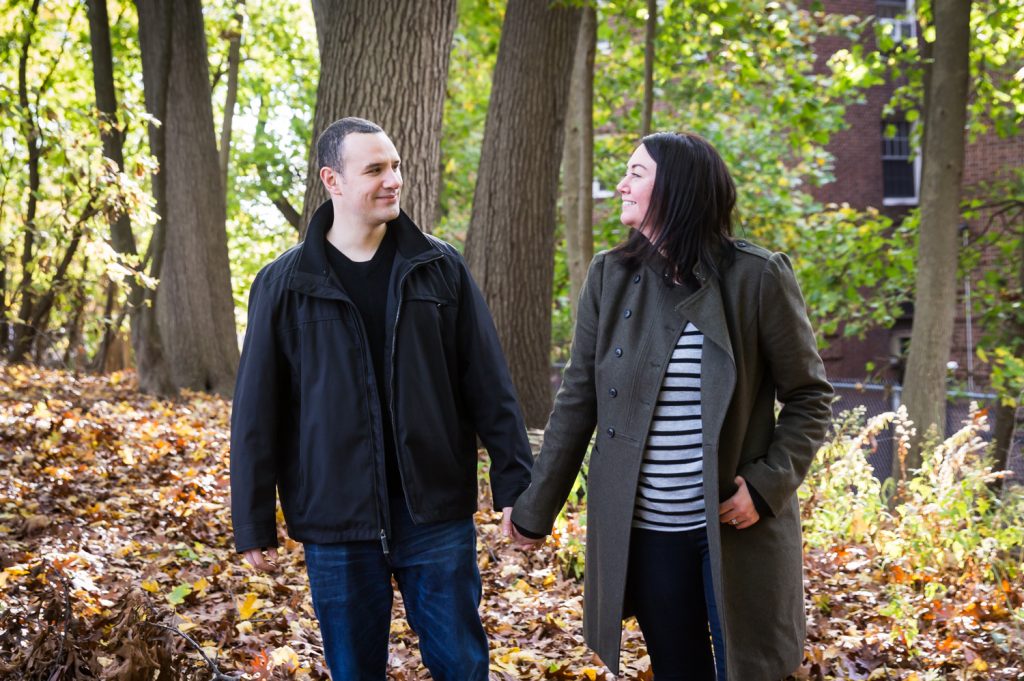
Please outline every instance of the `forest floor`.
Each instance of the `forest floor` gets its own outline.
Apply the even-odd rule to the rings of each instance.
[[[245,673],[251,678],[327,678],[299,544],[285,540],[277,574],[257,574],[233,551],[228,502],[229,402],[191,392],[174,401],[154,400],[135,391],[131,374],[89,377],[7,365],[0,368],[0,642],[0,678],[107,679],[175,678],[202,679]],[[856,545],[808,552],[805,561],[808,597],[809,643],[798,679],[1024,679],[1024,635],[1005,604],[1020,606],[1020,593],[970,601],[974,604],[936,615],[925,612],[912,643],[885,616],[885,587],[867,567],[870,550]],[[584,538],[573,515],[562,534],[534,553],[514,549],[500,534],[497,514],[482,510],[476,516],[484,594],[481,610],[491,646],[491,678],[501,681],[522,679],[591,680],[613,678],[581,640],[582,583],[565,575]],[[415,639],[397,598],[391,632],[389,678],[398,681],[430,678],[420,662]],[[641,634],[631,619],[625,625],[621,678],[652,679]],[[948,617],[954,626],[926,626],[928,617]],[[481,509],[489,508],[486,485],[481,483]]]

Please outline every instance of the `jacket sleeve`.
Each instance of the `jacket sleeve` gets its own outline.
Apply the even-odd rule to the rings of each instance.
[[[801,483],[824,438],[830,421],[833,390],[827,379],[798,284],[789,259],[784,254],[776,253],[769,258],[762,272],[758,310],[758,344],[776,388],[776,398],[782,405],[772,439],[765,456],[745,464],[738,472],[755,488],[774,515],[778,515]]]
[[[282,391],[286,385],[280,378],[282,367],[275,335],[273,305],[266,294],[265,269],[256,276],[250,291],[248,319],[234,393],[231,421],[230,475],[232,524],[237,552],[277,546],[276,515],[276,452],[279,430]]]
[[[510,506],[528,485],[533,459],[522,413],[491,314],[461,255],[456,254],[460,273],[459,303],[456,332],[461,389],[475,429],[490,457],[490,482],[495,511]]]
[[[599,254],[591,263],[579,302],[569,361],[565,368],[552,413],[547,424],[540,453],[534,465],[531,484],[515,504],[512,516],[513,522],[535,535],[548,535],[572,487],[587,451],[597,420],[597,404],[595,384],[595,365],[597,334],[605,255]]]

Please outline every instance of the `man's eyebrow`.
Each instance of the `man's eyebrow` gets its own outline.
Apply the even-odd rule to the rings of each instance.
[[[364,168],[364,172],[376,169],[388,165],[392,165],[397,162],[400,163],[399,159],[394,161],[372,161],[368,163]]]

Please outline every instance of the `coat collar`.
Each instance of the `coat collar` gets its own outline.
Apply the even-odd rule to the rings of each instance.
[[[289,282],[289,288],[311,294],[330,297],[344,296],[344,292],[332,282],[330,265],[328,260],[326,235],[333,223],[333,203],[327,199],[315,212],[309,223],[304,241],[299,246],[300,252]],[[387,223],[388,230],[393,230],[396,241],[395,270],[411,267],[421,262],[441,257],[442,253],[422,232],[403,210],[397,218]]]
[[[699,262],[693,269],[693,273],[701,287],[691,293],[684,286],[673,287],[669,294],[670,303],[677,313],[695,325],[707,339],[719,346],[734,363],[732,344],[725,315],[725,302],[718,278],[705,274]],[[646,265],[658,280],[664,280],[668,271],[668,261],[659,254],[648,260]],[[723,263],[723,259],[720,254],[719,262]]]

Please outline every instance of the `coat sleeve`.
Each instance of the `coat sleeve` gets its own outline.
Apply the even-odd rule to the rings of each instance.
[[[276,490],[277,446],[279,439],[280,410],[288,407],[280,402],[286,384],[281,380],[282,364],[275,336],[273,306],[266,293],[265,270],[256,276],[250,291],[248,321],[235,387],[231,419],[230,471],[232,524],[237,552],[277,546],[276,515]]]
[[[552,413],[545,429],[543,445],[534,465],[531,484],[515,504],[512,517],[516,525],[536,535],[548,535],[572,487],[587,451],[597,420],[595,365],[597,334],[605,257],[600,253],[591,263],[579,302],[569,361],[565,368]]]
[[[779,514],[801,483],[826,433],[830,421],[833,390],[827,379],[798,284],[789,259],[784,254],[776,253],[769,258],[762,273],[758,311],[758,344],[776,388],[776,398],[782,405],[772,439],[765,456],[743,465],[738,472],[757,490],[774,515]]]
[[[462,257],[456,254],[460,273],[459,303],[456,342],[458,350],[461,389],[475,429],[490,457],[490,482],[495,511],[510,506],[528,485],[533,461],[523,416],[491,314]]]

